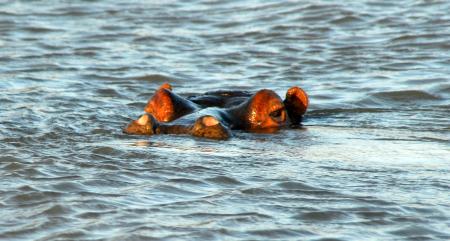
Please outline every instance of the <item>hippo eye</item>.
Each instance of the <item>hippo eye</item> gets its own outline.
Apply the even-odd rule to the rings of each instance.
[[[282,112],[282,109],[280,109],[275,111],[274,111],[270,113],[270,115],[272,118],[276,118],[281,116]]]
[[[284,108],[280,108],[280,109],[274,111],[269,114],[269,115],[271,118],[273,120],[277,122],[284,122],[285,120],[285,111],[284,113],[285,109]]]

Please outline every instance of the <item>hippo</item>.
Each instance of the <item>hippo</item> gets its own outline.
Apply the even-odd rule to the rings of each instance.
[[[171,134],[189,134],[193,136],[206,138],[223,140],[231,137],[231,130],[239,130],[273,132],[287,125],[288,120],[292,125],[299,125],[306,111],[309,104],[308,96],[304,90],[296,86],[289,88],[283,101],[273,90],[263,89],[253,93],[245,91],[214,91],[185,98],[173,92],[172,85],[165,83],[159,87],[154,94],[148,101],[144,109],[145,113],[125,127],[124,133],[142,135]]]

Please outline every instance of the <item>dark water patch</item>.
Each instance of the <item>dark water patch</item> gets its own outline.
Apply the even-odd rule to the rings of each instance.
[[[92,129],[90,132],[90,134],[99,135],[110,135],[112,131],[108,129],[100,128],[94,128],[96,129]]]
[[[72,209],[69,208],[69,207],[58,204],[56,204],[43,211],[42,213],[38,214],[39,215],[44,215],[50,217],[57,217],[72,213]]]
[[[94,71],[111,72],[122,72],[131,71],[134,69],[141,69],[139,68],[127,66],[119,66],[115,67],[109,66],[92,66],[94,67],[89,67],[85,70]],[[83,50],[81,51],[85,51],[87,50]],[[87,51],[89,51],[88,49]]]
[[[308,222],[314,222],[318,221],[323,222],[327,222],[334,221],[332,222],[342,221],[348,218],[349,215],[347,213],[339,211],[316,211],[312,212],[307,212],[296,215],[291,218],[296,219]]]
[[[197,213],[192,213],[185,215],[186,217],[201,218],[199,219],[206,218],[212,219],[221,218],[228,218],[247,217],[251,217],[255,219],[269,219],[272,217],[270,216],[265,214],[254,212],[231,213],[222,213],[202,212],[195,212]]]
[[[95,198],[105,199],[103,198],[114,200],[122,197],[126,194],[114,193],[109,193],[104,190],[100,190],[102,191],[94,191],[90,192],[82,191],[76,194],[86,198],[87,200],[87,197],[91,198]],[[103,207],[107,207],[109,202],[105,202],[99,205],[99,206]],[[112,202],[111,206],[112,205],[117,205],[116,202]],[[107,182],[103,182],[102,184],[106,183]],[[110,182],[109,182],[110,184],[112,183]]]
[[[19,205],[26,206],[40,204],[45,203],[51,200],[55,200],[64,195],[60,192],[48,191],[31,191],[33,192],[29,192],[17,194],[11,197],[6,200],[6,203],[12,205]]]
[[[101,26],[100,29],[103,30],[113,32],[120,31],[122,30],[127,31],[129,30],[128,26],[114,25],[103,25],[105,26]]]
[[[338,25],[343,25],[356,24],[364,21],[363,20],[363,19],[356,16],[352,16],[351,15],[347,16],[341,17],[331,21],[330,23]]]
[[[268,238],[272,239],[276,239],[292,237],[298,237],[304,235],[309,235],[314,234],[308,231],[301,231],[289,229],[263,229],[259,230],[254,230],[247,232],[250,234],[260,237]]]
[[[74,51],[71,53],[75,56],[90,57],[95,57],[99,55],[99,53],[94,51]]]
[[[394,102],[410,102],[429,101],[439,100],[441,99],[437,96],[430,94],[425,91],[417,90],[404,90],[402,91],[398,91],[380,92],[372,94],[371,96],[375,98]]]
[[[108,48],[100,46],[85,46],[81,47],[77,47],[73,48],[74,52],[79,51],[84,52],[82,51],[97,52],[104,52],[108,50]],[[91,66],[86,66],[88,70]]]
[[[95,154],[99,155],[112,156],[118,156],[124,153],[120,150],[116,148],[106,146],[102,146],[100,147],[96,147],[92,149],[92,153]]]
[[[432,239],[435,237],[439,237],[439,236],[443,237],[445,236],[450,237],[443,233],[433,230],[423,226],[415,225],[409,225],[406,227],[402,228],[392,231],[390,231],[390,233],[401,237],[408,237],[408,238],[421,240]]]
[[[155,190],[159,191],[166,195],[188,196],[199,196],[202,194],[193,190],[191,191],[184,189],[183,189],[168,185],[158,185],[154,187],[154,191]]]
[[[47,27],[42,27],[32,26],[28,26],[30,27],[26,27],[20,28],[24,31],[30,32],[31,33],[35,33],[42,34],[54,32],[64,32],[64,30],[63,29],[59,29]]]
[[[92,40],[109,41],[113,41],[118,40],[121,38],[130,38],[135,36],[134,34],[124,33],[118,33],[116,34],[95,34],[82,36],[84,37],[82,38],[86,40],[84,41],[91,42]]]
[[[163,75],[155,74],[146,75],[132,76],[125,77],[123,76],[115,76],[99,74],[87,74],[82,76],[87,79],[100,80],[124,81],[131,80],[135,80],[155,83],[159,83],[161,84],[167,82],[171,83],[175,83],[178,82],[178,79]]]
[[[419,137],[417,138],[421,140],[421,141],[428,142],[439,142],[445,144],[443,143],[448,143],[450,141],[450,137],[448,138],[444,138],[428,137]]]
[[[68,192],[80,192],[86,190],[86,188],[82,185],[78,183],[71,181],[70,182],[66,181],[61,181],[51,186],[55,191]],[[51,179],[54,180],[56,179]]]
[[[16,229],[10,229],[4,232],[0,233],[0,238],[8,240],[23,239],[32,239],[37,237],[35,236],[39,236],[42,232],[42,230],[50,229],[54,229],[56,227],[60,224],[59,220],[53,219],[49,220],[45,220],[41,219],[30,224],[26,224],[18,226]],[[72,233],[69,230],[68,234]],[[62,238],[66,235],[61,235]],[[66,236],[70,237],[70,235]]]
[[[414,215],[409,216],[403,215],[399,215],[392,218],[391,219],[392,221],[399,222],[405,222],[411,224],[411,225],[425,223],[425,217],[413,216]]]
[[[389,212],[383,211],[358,211],[352,213],[359,216],[362,218],[371,220],[378,219],[383,219],[393,215]]]
[[[173,178],[168,180],[168,182],[174,183],[177,184],[196,185],[201,186],[206,186],[207,184],[205,182],[194,179],[186,178]]]
[[[406,62],[402,62],[392,63],[384,65],[380,65],[380,69],[383,70],[393,71],[410,70],[424,69],[428,69],[428,67],[423,65],[419,62],[420,63],[414,62],[410,62],[404,61]]]
[[[340,171],[349,172],[354,173],[352,172],[359,173],[377,173],[382,174],[387,173],[399,175],[398,174],[406,173],[404,172],[406,171],[393,168],[382,168],[384,169],[377,168],[373,168],[365,167],[361,168],[353,167],[338,167],[332,166],[334,167],[326,166],[320,166],[320,167],[329,171]]]
[[[355,197],[352,199],[359,201],[364,202],[375,205],[380,207],[384,207],[395,206],[398,204],[396,202],[383,200],[373,196],[358,196],[360,197]]]
[[[450,80],[446,78],[418,78],[414,79],[410,79],[406,80],[407,83],[417,85],[423,84],[427,83],[428,84],[432,83],[439,84],[438,86],[446,86],[446,82],[447,84]]]
[[[23,37],[20,39],[26,42],[38,42],[40,39],[41,38],[35,37]],[[30,50],[29,48],[26,50]]]
[[[86,211],[88,212],[83,212],[77,215],[76,216],[82,219],[91,219],[96,220],[104,216],[113,215],[117,213],[117,211]]]
[[[392,108],[393,109],[379,108],[356,108],[348,109],[336,108],[334,109],[326,109],[314,110],[309,112],[308,115],[309,118],[313,118],[317,117],[335,115],[343,114],[362,113],[382,113],[387,112],[387,113],[396,111],[396,109]]]
[[[13,58],[5,56],[0,56],[0,61],[3,62],[8,62],[8,63],[14,60],[13,59]]]
[[[95,74],[85,74],[81,76],[85,79],[100,80],[122,80],[122,78],[118,77],[111,76],[107,75]]]
[[[154,35],[156,36],[151,35],[153,36],[143,36],[137,37],[133,39],[133,42],[140,43],[147,43],[145,44],[153,43],[157,43],[166,41],[164,40],[166,39],[161,37]]]
[[[405,52],[412,52],[413,48],[415,50],[421,49],[419,50],[449,50],[450,48],[450,42],[449,44],[447,40],[445,41],[439,41],[421,42],[401,43],[390,44],[388,47],[394,51]]]
[[[138,97],[142,99],[147,101],[142,102],[142,101],[137,102],[133,102],[127,103],[127,106],[131,108],[136,109],[143,110],[148,100],[152,95],[151,93],[146,93],[148,94],[143,94]],[[128,120],[131,121],[131,120],[132,119]]]
[[[194,165],[191,165],[184,167],[179,170],[180,171],[185,171],[191,173],[201,173],[210,172],[214,170],[213,168],[205,166]]]
[[[115,89],[108,88],[106,89],[97,89],[96,91],[99,96],[104,97],[119,97],[122,95],[118,93]]]
[[[75,175],[57,176],[52,176],[46,175],[48,176],[45,176],[33,178],[34,180],[45,181],[45,182],[48,181],[52,182],[52,181],[56,182],[61,181],[70,181],[77,180],[81,177],[79,175]]]
[[[89,234],[87,231],[78,229],[76,230],[66,230],[58,232],[54,232],[48,235],[43,236],[42,239],[43,240],[80,240],[84,237],[85,237]]]
[[[94,14],[99,12],[92,10],[92,9],[85,6],[66,6],[62,7],[58,7],[54,8],[51,12],[43,13],[41,14],[45,16],[48,15],[53,16],[51,15],[61,16],[80,17],[81,17]]]
[[[304,183],[296,182],[281,182],[283,183],[279,183],[276,185],[284,189],[291,190],[300,190],[311,191],[322,190],[305,184]]]
[[[319,14],[312,14],[303,16],[296,19],[295,18],[295,22],[312,23],[316,24],[319,23],[323,23],[333,19],[334,15],[330,12],[329,13],[325,12],[323,12]],[[319,35],[315,35],[318,37],[316,38],[320,38]]]
[[[75,67],[68,67],[57,64],[34,64],[26,67],[27,68],[13,70],[15,71],[13,72],[32,73],[36,72],[59,71],[75,71],[79,70]],[[68,53],[57,53],[59,54],[41,55],[26,56],[23,58],[42,58],[60,56],[64,56],[71,55]]]
[[[246,22],[238,21],[230,21],[226,22],[223,22],[214,24],[213,26],[218,28],[221,29],[232,29],[232,28],[240,26],[244,24]]]
[[[428,41],[432,39],[446,38],[450,38],[450,36],[449,34],[445,34],[439,33],[440,34],[435,33],[437,34],[415,34],[413,35],[409,34],[403,35],[396,37],[392,38],[390,41],[394,43],[401,42],[420,42],[424,40]]]
[[[24,185],[19,187],[16,189],[22,192],[30,192],[34,191],[32,192],[38,191],[38,190],[28,185]]]
[[[39,47],[43,48],[44,49],[52,51],[63,50],[67,48],[67,46],[61,45],[55,45],[48,43],[39,43]]]
[[[177,81],[175,78],[163,75],[157,74],[151,74],[149,75],[137,76],[133,77],[129,77],[129,79],[133,79],[142,81],[155,82],[175,82]]]
[[[240,193],[248,195],[266,196],[266,195],[270,196],[274,194],[275,193],[271,190],[269,190],[262,188],[247,188],[240,191],[242,192]]]
[[[233,178],[226,176],[215,176],[217,177],[209,178],[205,179],[205,181],[211,182],[219,185],[230,186],[244,185],[245,184]]]
[[[235,61],[219,60],[212,63],[215,65],[224,66],[234,66],[239,64],[239,63]]]
[[[10,28],[16,27],[17,22],[12,20],[8,20],[4,19],[6,20],[0,20],[0,31],[4,32],[2,31],[8,32],[12,29]]]
[[[4,155],[6,156],[0,156],[0,163],[4,164],[13,163],[17,163],[19,164],[23,161],[19,158],[14,156]]]
[[[15,171],[23,169],[25,166],[20,161],[11,161],[11,159],[7,159],[6,165],[5,163],[2,167],[2,169],[10,171]],[[2,162],[3,164],[3,161]]]
[[[313,239],[311,240],[318,241],[343,241],[346,239],[332,238],[319,238],[317,239]]]
[[[449,183],[441,182],[434,182],[431,184],[435,187],[441,188],[442,190],[446,190],[450,188],[450,181]],[[448,141],[450,141],[449,139]]]

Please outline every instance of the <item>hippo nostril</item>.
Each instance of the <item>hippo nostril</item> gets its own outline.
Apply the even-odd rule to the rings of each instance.
[[[137,121],[138,124],[141,125],[145,125],[148,121],[149,117],[146,115],[142,115]]]
[[[211,116],[205,116],[202,120],[203,124],[206,126],[213,126],[218,124],[220,122],[217,119]]]

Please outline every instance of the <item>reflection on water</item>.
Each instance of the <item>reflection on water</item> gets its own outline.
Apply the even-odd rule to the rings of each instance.
[[[357,240],[366,239],[399,240],[450,239],[448,193],[450,187],[449,166],[450,55],[449,3],[445,1],[359,1],[342,3],[337,1],[139,1],[73,1],[9,1],[0,3],[0,174],[0,240],[146,240],[150,239],[237,240],[288,240],[311,239]],[[183,136],[130,136],[122,134],[122,128],[131,120],[140,115],[147,100],[158,86],[169,81],[177,93],[187,96],[212,90],[225,89],[254,91],[263,88],[273,89],[282,97],[290,86],[299,85],[308,92],[312,104],[302,128],[280,130],[274,133],[251,133],[236,131],[229,141],[212,141]]]

